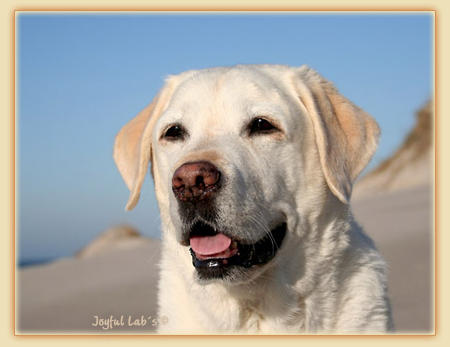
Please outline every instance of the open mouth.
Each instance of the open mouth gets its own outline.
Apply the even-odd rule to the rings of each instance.
[[[286,233],[287,223],[282,223],[273,229],[263,238],[255,243],[247,244],[234,239],[222,233],[218,232],[210,226],[200,222],[196,222],[191,230],[190,243],[190,251],[194,267],[197,269],[199,277],[203,279],[222,278],[229,273],[231,269],[236,267],[247,268],[268,263],[276,254],[281,245]]]

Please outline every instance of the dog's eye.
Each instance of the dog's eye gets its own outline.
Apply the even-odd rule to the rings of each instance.
[[[276,128],[272,123],[267,120],[263,118],[256,118],[250,123],[249,128],[249,133],[250,135],[262,133],[271,133],[279,130]]]
[[[163,135],[163,138],[167,140],[174,140],[183,139],[185,134],[184,130],[183,129],[180,125],[172,125],[167,129]]]

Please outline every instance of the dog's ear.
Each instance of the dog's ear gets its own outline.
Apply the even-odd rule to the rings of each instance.
[[[380,131],[378,125],[372,117],[340,94],[331,82],[326,80],[313,70],[305,65],[296,70],[295,84],[298,89],[298,93],[301,100],[312,120],[321,165],[328,185],[335,196],[345,203],[349,202],[354,181],[370,160],[376,149]]]
[[[166,107],[175,87],[175,78],[168,79],[165,86],[149,105],[145,108],[133,119],[129,122],[120,130],[115,139],[113,154],[114,159],[119,170],[124,180],[131,192],[126,207],[127,211],[133,209],[139,201],[140,193],[143,182],[146,175],[151,157],[151,140],[153,128],[157,120]]]

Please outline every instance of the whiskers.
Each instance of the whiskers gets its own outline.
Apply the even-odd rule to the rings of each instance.
[[[247,220],[258,227],[258,229],[263,231],[266,237],[267,236],[268,236],[271,242],[273,250],[279,251],[278,250],[278,246],[276,241],[273,236],[272,231],[266,221],[262,212],[265,209],[258,209],[255,213],[254,215],[248,215],[246,216]],[[250,239],[254,237],[254,235],[250,235]],[[249,233],[252,231],[248,231]]]

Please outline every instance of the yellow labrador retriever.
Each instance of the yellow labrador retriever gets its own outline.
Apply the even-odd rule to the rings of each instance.
[[[249,65],[192,71],[168,78],[164,87],[151,104],[121,129],[115,140],[114,159],[131,193],[127,206],[128,211],[137,204],[150,163],[162,220],[163,237],[159,293],[160,316],[168,317],[168,323],[160,326],[161,333],[333,333],[385,332],[393,329],[386,283],[385,263],[372,242],[355,222],[349,208],[352,183],[371,158],[377,143],[379,128],[369,115],[338,93],[334,86],[308,67],[293,68],[275,65]]]

